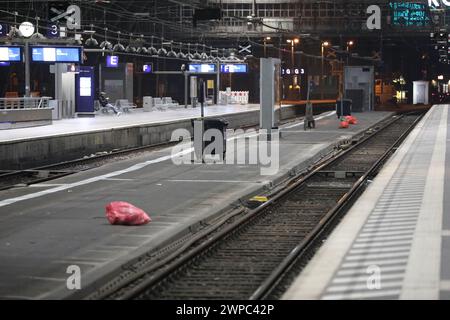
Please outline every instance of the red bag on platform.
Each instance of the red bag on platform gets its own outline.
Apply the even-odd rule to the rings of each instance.
[[[341,121],[340,124],[340,128],[348,128],[349,126],[349,122],[345,121]]]
[[[106,216],[109,222],[113,225],[143,225],[151,222],[151,218],[141,209],[134,206],[129,203],[120,201],[118,202],[113,202],[109,203],[106,207]]]
[[[350,124],[357,124],[357,119],[353,116],[347,116],[345,117],[346,119],[349,123]]]

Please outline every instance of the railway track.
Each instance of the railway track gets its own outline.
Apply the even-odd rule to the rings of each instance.
[[[138,156],[143,153],[150,152],[176,144],[176,142],[163,142],[163,143],[125,149],[100,152],[81,158],[47,165],[23,170],[4,170],[0,169],[0,191],[18,187],[23,187],[52,180],[73,174],[102,166],[107,163],[119,161],[127,159],[131,156]],[[301,118],[295,118],[283,121],[280,124],[288,123],[301,120]],[[241,129],[256,128],[255,126],[242,126]]]
[[[127,277],[120,279],[120,285],[113,285],[93,294],[87,298],[126,299],[252,299],[277,298],[288,285],[287,281],[298,269],[318,246],[337,221],[365,187],[366,181],[375,175],[384,161],[391,155],[421,117],[417,115],[405,115],[390,121],[342,153],[336,158],[330,159],[303,178],[294,182],[267,202],[245,214],[233,215],[224,220],[216,227],[187,242],[178,250],[150,266],[129,272]]]
[[[16,187],[25,187],[31,185],[52,180],[76,173],[99,167],[107,163],[128,159],[131,156],[138,156],[143,153],[150,152],[173,145],[170,142],[121,150],[115,150],[108,152],[101,152],[78,159],[72,160],[25,170],[0,170],[0,191],[10,189]]]

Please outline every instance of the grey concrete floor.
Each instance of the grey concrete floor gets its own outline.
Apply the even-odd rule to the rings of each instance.
[[[156,247],[190,225],[208,217],[241,198],[286,175],[294,167],[306,167],[315,158],[329,150],[338,140],[347,139],[392,114],[385,112],[356,114],[360,123],[345,130],[338,129],[338,120],[334,114],[317,121],[316,130],[304,132],[302,123],[285,125],[280,143],[280,168],[277,174],[270,176],[261,176],[259,165],[212,165],[200,164],[175,165],[167,159],[171,152],[170,148],[157,151],[148,155],[114,163],[39,185],[0,192],[0,298],[44,299],[65,297],[73,292],[66,289],[67,267],[71,265],[79,265],[82,273],[81,285],[85,286],[141,254]],[[106,219],[104,208],[110,201],[127,201],[145,210],[153,220],[150,224],[137,227],[111,226]]]

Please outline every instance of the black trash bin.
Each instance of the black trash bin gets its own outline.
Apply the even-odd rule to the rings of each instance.
[[[219,130],[222,134],[223,139],[222,144],[223,142],[223,157],[225,157],[226,149],[226,131],[228,126],[228,122],[223,119],[218,118],[214,119],[205,119],[203,120],[204,124],[204,130],[205,132],[210,129],[215,129]],[[203,150],[210,144],[214,142],[215,137],[213,137],[211,141],[204,141],[202,153],[203,155]],[[216,154],[215,149],[214,149],[211,154]],[[192,121],[192,124],[194,128],[194,121]],[[194,120],[197,121],[202,121],[200,120]]]
[[[338,118],[342,116],[346,116],[351,115],[352,109],[352,100],[348,99],[344,99],[342,100],[337,100],[336,103],[336,113]]]
[[[205,119],[204,122],[204,130],[206,131],[210,129],[215,129],[219,130],[222,134],[223,138],[223,156],[225,156],[226,150],[226,131],[228,126],[228,122],[223,119]],[[211,140],[213,141],[205,141],[205,147],[214,141],[214,139]],[[215,154],[215,150],[213,150],[212,154]]]

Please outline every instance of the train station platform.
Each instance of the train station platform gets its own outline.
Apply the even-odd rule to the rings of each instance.
[[[154,145],[170,142],[172,131],[182,128],[191,130],[191,120],[200,117],[200,107],[195,108],[179,108],[174,110],[145,112],[141,109],[136,109],[118,116],[112,114],[106,115],[101,114],[93,118],[79,118],[56,120],[50,125],[37,127],[2,130],[0,137],[0,170],[17,170],[28,169],[64,161],[69,161],[100,152]],[[205,117],[221,117],[229,123],[229,128],[249,127],[259,124],[259,104],[207,106],[205,110]],[[284,120],[302,115],[305,109],[294,105],[283,105],[276,113],[279,120]],[[321,104],[315,109],[319,112],[333,109],[333,104],[325,105]]]
[[[29,187],[20,187],[0,192],[0,299],[45,299],[69,297],[77,293],[66,288],[66,280],[71,275],[66,273],[68,266],[75,265],[81,268],[81,289],[97,285],[134,259],[179,237],[200,224],[204,224],[220,214],[240,205],[254,195],[265,195],[294,174],[304,171],[318,160],[336,151],[338,146],[344,144],[393,114],[385,112],[362,113],[357,115],[359,123],[347,129],[338,129],[339,123],[334,112],[327,112],[317,117],[315,130],[303,131],[303,121],[291,122],[281,126],[282,135],[279,145],[279,170],[271,176],[261,175],[260,166],[251,164],[187,164],[175,165],[172,160],[175,156],[169,147],[104,165],[100,167]],[[150,224],[137,227],[111,226],[105,216],[105,206],[112,201],[127,201],[145,210],[153,218]]]
[[[449,105],[435,105],[422,119],[337,226],[285,294],[282,299],[450,299],[450,130]]]

